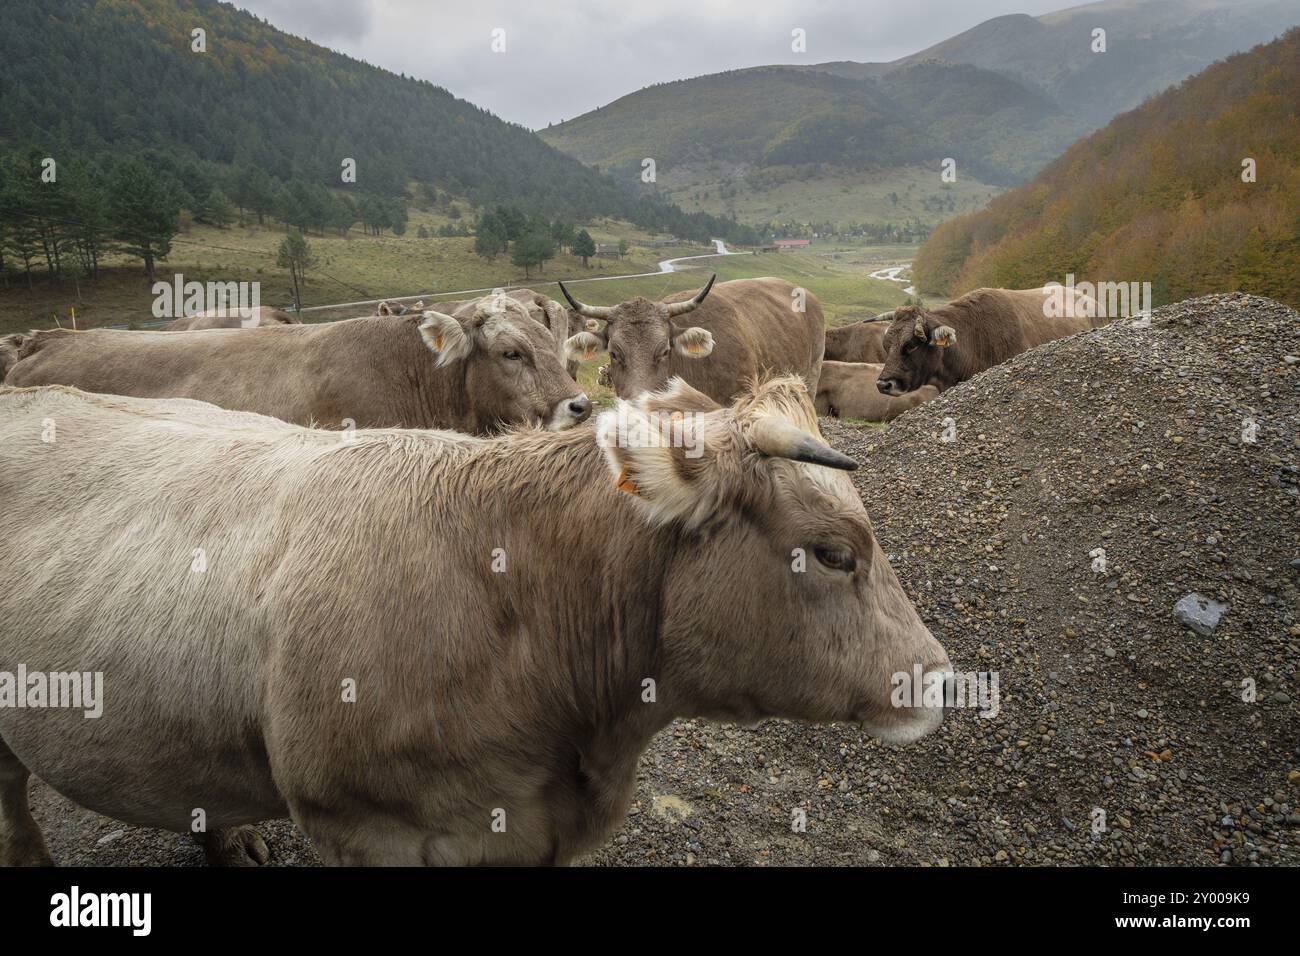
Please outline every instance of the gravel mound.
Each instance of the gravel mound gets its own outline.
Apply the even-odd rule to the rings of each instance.
[[[774,721],[750,730],[683,721],[656,741],[645,758],[639,808],[596,862],[979,864],[1300,864],[1300,726],[1296,709],[1298,650],[1297,436],[1300,432],[1300,314],[1276,302],[1240,294],[1188,300],[1156,311],[1148,329],[1123,321],[1034,349],[875,430],[822,420],[827,439],[863,464],[854,476],[883,547],[922,616],[946,647],[958,671],[998,671],[1001,710],[994,718],[960,711],[934,736],[902,751],[885,748],[847,727],[816,728]],[[1174,605],[1191,593],[1227,606],[1210,636],[1203,636],[1175,618]],[[791,832],[794,808],[807,812],[807,834]],[[1243,701],[1246,679],[1254,681],[1255,702]],[[946,423],[955,427],[955,441],[942,441]]]
[[[998,673],[1000,710],[986,719],[970,708],[954,713],[938,733],[909,748],[890,750],[848,725],[816,727],[771,720],[751,728],[681,720],[656,739],[642,761],[636,804],[613,840],[586,861],[594,864],[1300,865],[1300,722],[1297,715],[1300,454],[1300,314],[1273,301],[1244,295],[1217,295],[1159,308],[1146,329],[1125,320],[1035,349],[948,392],[880,429],[822,420],[827,440],[863,464],[854,476],[884,549],[908,592],[960,671]],[[34,809],[57,861],[67,863],[202,865],[202,854],[184,837],[124,826],[75,808],[37,783]],[[263,824],[275,865],[310,865],[316,857],[292,823]],[[799,810],[807,832],[794,831]]]

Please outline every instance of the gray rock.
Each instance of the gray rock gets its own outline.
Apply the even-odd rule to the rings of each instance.
[[[1173,609],[1174,618],[1181,624],[1189,628],[1202,636],[1211,636],[1216,629],[1223,614],[1228,610],[1229,606],[1197,593],[1189,593],[1178,600]]]

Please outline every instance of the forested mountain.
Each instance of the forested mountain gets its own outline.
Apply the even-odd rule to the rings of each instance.
[[[1241,289],[1300,306],[1300,29],[1293,29],[1275,41],[1227,59],[1118,118],[1069,150],[1034,179],[992,201],[985,210],[945,222],[922,247],[914,266],[918,286],[924,291],[957,294],[978,286],[1030,287],[1073,274],[1081,281],[1151,281],[1156,305],[1210,292]]]
[[[1278,36],[1285,28],[1300,23],[1300,6],[1293,0],[1105,0],[1034,17],[1020,14],[997,17],[902,60],[897,65],[934,60],[968,64],[1001,73],[1047,95],[1082,118],[1093,129],[1120,113],[1138,105],[1147,97],[1180,82],[1216,60]],[[1091,34],[1098,28],[1105,30],[1105,55],[1094,53]]]
[[[544,144],[530,130],[505,122],[428,82],[394,74],[286,34],[254,16],[213,0],[5,0],[0,38],[0,148],[13,155],[31,148],[70,164],[106,167],[125,155],[149,149],[171,162],[210,164],[284,182],[340,187],[343,159],[356,160],[356,191],[389,196],[401,195],[414,179],[483,206],[507,200],[533,211],[579,218],[616,214],[645,226],[705,238],[732,225],[702,217],[689,218],[664,202],[638,195]],[[205,50],[195,51],[194,29],[205,30]]]
[[[863,80],[791,67],[752,68],[648,87],[567,123],[539,131],[545,140],[586,162],[629,174],[649,155],[663,169],[703,162],[761,168],[815,164],[850,169],[901,166],[958,154],[963,167],[987,182],[1013,183],[1059,153],[1081,130],[1050,98],[998,73],[976,67],[929,61]]]
[[[955,157],[959,171],[987,183],[1013,185],[1034,174],[1079,137],[1224,56],[1272,39],[1300,20],[1300,6],[1293,0],[1108,0],[1034,18],[1026,15],[999,17],[894,63],[833,62],[806,66],[772,66],[727,72],[649,87],[539,133],[548,142],[586,162],[622,170],[653,156],[661,172],[702,182],[745,178],[754,187],[770,181],[822,178],[833,191],[843,184],[826,176],[837,171],[886,170]],[[1105,52],[1095,52],[1093,30],[1105,30]]]

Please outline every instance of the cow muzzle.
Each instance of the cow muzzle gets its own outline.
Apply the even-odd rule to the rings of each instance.
[[[906,390],[900,380],[896,378],[878,378],[876,384],[879,391],[883,394],[890,396],[899,396],[905,394]]]
[[[906,746],[938,730],[955,699],[955,675],[951,664],[946,660],[941,663],[929,666],[924,671],[914,670],[904,687],[892,686],[891,705],[887,713],[876,712],[861,718],[861,729],[889,746]]]
[[[586,394],[582,393],[575,397],[569,397],[562,400],[555,406],[546,427],[553,432],[569,428],[581,423],[590,417],[592,406],[591,402]]]

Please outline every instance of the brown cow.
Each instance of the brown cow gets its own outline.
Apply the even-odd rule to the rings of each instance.
[[[17,362],[19,353],[26,336],[22,334],[11,334],[0,337],[0,382],[4,382],[9,371]]]
[[[1066,317],[1048,316],[1049,288],[1018,290],[980,288],[933,310],[917,306],[903,306],[896,309],[884,339],[886,355],[877,385],[884,394],[901,395],[930,383],[942,391],[1031,348],[1105,323],[1105,318],[1090,318],[1090,298],[1080,292]]]
[[[423,312],[424,308],[423,300],[418,301],[409,307],[400,303],[385,300],[378,303],[375,314],[379,316],[404,315]],[[449,303],[438,303],[444,306],[444,311],[451,315],[451,310],[445,308]],[[464,302],[453,303],[458,306]]]
[[[948,657],[915,612],[876,540],[861,500],[844,470],[854,463],[821,443],[807,389],[793,376],[765,382],[723,410],[681,384],[603,414],[598,429],[517,430],[492,440],[446,432],[386,429],[340,435],[191,401],[134,399],[55,388],[0,390],[0,498],[12,520],[0,540],[0,621],[0,668],[32,675],[76,669],[83,700],[64,694],[65,706],[0,706],[0,863],[50,862],[26,802],[29,771],[83,807],[134,824],[188,832],[200,807],[210,828],[292,816],[328,864],[562,864],[607,840],[631,804],[641,752],[673,719],[855,721],[889,743],[910,743],[940,726]],[[915,672],[925,696],[896,692]],[[100,673],[103,692],[83,699]],[[58,441],[41,440],[50,421]]]
[[[816,406],[818,414],[877,422],[891,421],[905,411],[937,396],[940,392],[933,386],[927,385],[898,397],[881,394],[877,386],[877,378],[883,366],[876,363],[850,363],[824,360],[816,398]]]
[[[526,288],[518,289],[496,289],[492,294],[502,294],[524,305],[532,317],[547,328],[556,344],[556,352],[566,363],[570,376],[576,378],[579,363],[566,356],[565,343],[568,338],[584,329],[584,320],[562,304],[541,293]],[[422,300],[409,308],[385,301],[378,304],[379,315],[398,315],[423,308]],[[437,303],[440,311],[456,316],[463,307],[478,300],[444,301]]]
[[[549,334],[520,304],[501,296],[484,298],[453,316],[431,311],[411,316],[366,317],[330,323],[191,332],[41,331],[25,338],[8,385],[67,384],[90,391],[147,397],[187,397],[296,422],[334,428],[400,426],[489,432],[509,423],[537,423],[556,430],[587,419],[591,404],[560,365]]]
[[[775,277],[728,281],[713,287],[716,274],[698,294],[677,293],[658,303],[639,297],[612,307],[587,306],[575,300],[561,282],[559,287],[577,314],[606,322],[603,330],[581,332],[569,339],[569,355],[589,359],[601,350],[609,353],[609,377],[618,397],[629,398],[659,388],[671,377],[678,376],[716,401],[727,402],[761,372],[800,374],[814,395],[824,348],[825,332],[821,307],[813,294]],[[687,328],[673,320],[690,312],[695,325]]]
[[[892,319],[892,312],[884,315],[826,329],[824,360],[860,363],[882,363],[885,358],[883,339]]]
[[[566,343],[570,338],[587,328],[587,320],[563,304],[543,294],[527,288],[508,290],[503,293],[528,307],[531,315],[548,329],[555,343],[557,353],[566,364],[566,369],[571,377],[576,377],[580,361],[567,350]]]
[[[178,318],[160,328],[159,331],[187,331],[212,329],[256,328],[269,325],[279,325],[302,324],[297,316],[282,310],[259,306],[252,310],[250,315],[242,316],[237,312],[218,314],[214,312],[206,312]]]

